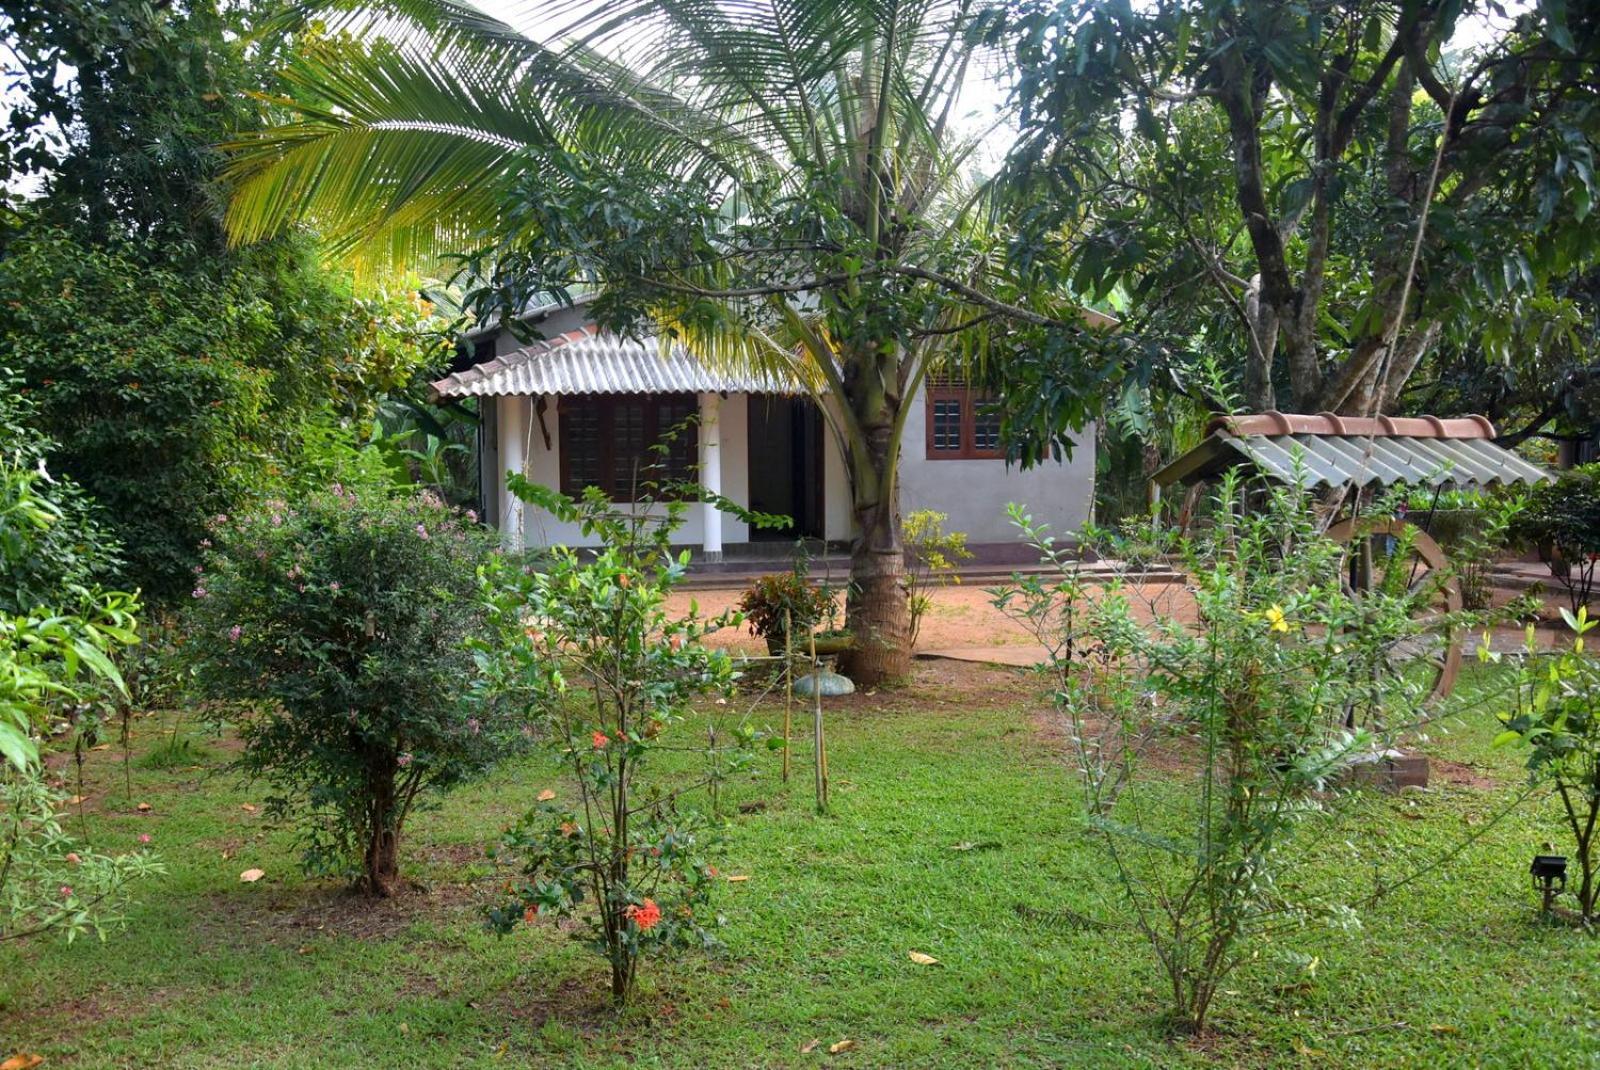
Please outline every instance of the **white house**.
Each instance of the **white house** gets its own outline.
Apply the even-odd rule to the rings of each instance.
[[[597,484],[617,501],[628,501],[643,469],[655,465],[655,478],[691,478],[744,507],[793,518],[790,531],[758,531],[708,505],[695,505],[675,540],[700,549],[707,560],[721,560],[724,548],[759,540],[793,541],[797,536],[845,544],[854,534],[846,466],[817,404],[798,383],[712,371],[680,346],[665,354],[654,340],[639,342],[596,329],[579,306],[545,311],[530,318],[543,340],[524,345],[503,329],[476,334],[473,362],[432,385],[437,399],[479,398],[481,476],[486,517],[514,546],[583,545],[593,541],[541,510],[524,505],[505,489],[509,470],[572,494]],[[998,419],[985,412],[984,398],[958,383],[939,383],[923,388],[908,414],[901,465],[902,510],[933,509],[948,515],[947,530],[964,531],[971,545],[1017,543],[1004,507],[1016,500],[1060,534],[1075,531],[1092,513],[1095,438],[1086,430],[1070,461],[1051,462],[1027,471],[1007,466],[999,450]]]

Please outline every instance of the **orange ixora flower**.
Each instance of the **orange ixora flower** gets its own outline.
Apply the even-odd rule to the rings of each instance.
[[[531,905],[526,908],[523,917],[525,924],[533,924],[537,917],[539,909],[537,905]]]
[[[641,932],[649,931],[661,920],[661,910],[652,899],[646,898],[641,905],[629,905],[624,912],[625,916],[632,920]]]
[[[595,730],[592,736],[592,745],[595,750],[599,750],[603,749],[609,744],[610,739],[603,731]]]

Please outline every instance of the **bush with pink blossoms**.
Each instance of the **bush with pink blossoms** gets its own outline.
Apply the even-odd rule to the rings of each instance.
[[[399,846],[404,823],[419,801],[482,772],[521,740],[519,732],[470,686],[475,663],[467,642],[485,635],[488,624],[477,573],[493,549],[492,536],[430,495],[405,497],[359,494],[337,485],[293,503],[269,502],[250,515],[218,521],[190,602],[188,622],[197,680],[209,697],[233,701],[245,749],[236,767],[276,789],[268,802],[274,814],[300,823],[309,871],[353,876],[367,893],[387,897],[400,889]]]

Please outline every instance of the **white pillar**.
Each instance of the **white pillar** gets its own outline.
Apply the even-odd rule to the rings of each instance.
[[[500,522],[503,546],[508,550],[520,550],[525,546],[524,503],[510,491],[507,477],[508,471],[526,475],[526,459],[525,446],[527,433],[528,399],[516,396],[498,397],[499,456],[501,462],[498,483],[502,504]]]
[[[698,459],[699,465],[699,482],[713,494],[721,494],[721,464],[720,417],[721,396],[715,392],[699,393]],[[722,511],[708,501],[702,504],[703,552],[707,561],[718,562],[722,560]]]

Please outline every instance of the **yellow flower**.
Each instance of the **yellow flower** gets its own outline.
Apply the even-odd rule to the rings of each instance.
[[[1290,631],[1290,626],[1281,607],[1277,605],[1272,605],[1263,613],[1264,618],[1268,623],[1271,632],[1286,633]]]

